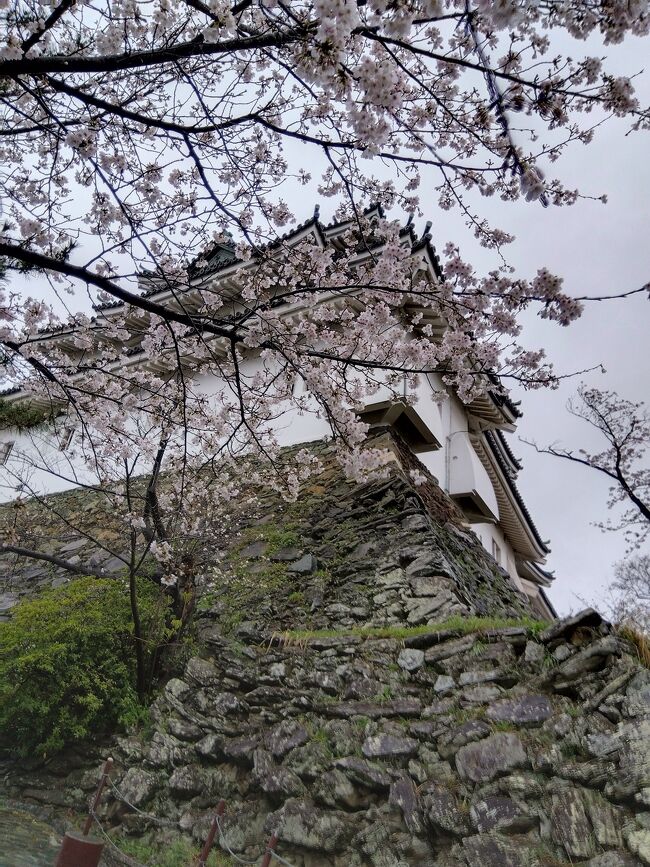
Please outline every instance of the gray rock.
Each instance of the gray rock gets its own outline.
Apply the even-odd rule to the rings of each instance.
[[[448,675],[439,675],[436,680],[433,687],[435,692],[442,695],[454,690],[456,686],[454,678]]]
[[[623,841],[620,829],[623,823],[623,817],[620,810],[614,807],[597,792],[589,790],[582,790],[582,796],[591,824],[596,841],[602,846],[607,848],[622,847]]]
[[[156,767],[172,767],[182,762],[185,754],[182,744],[174,737],[159,732],[155,732],[151,740],[146,756],[146,762],[150,765]]]
[[[425,652],[425,661],[430,664],[452,657],[459,654],[468,652],[476,642],[476,635],[468,635],[458,639],[442,643],[428,648]]]
[[[557,844],[563,846],[569,858],[589,858],[596,854],[596,843],[580,792],[569,788],[552,796],[552,805],[550,814],[552,839]]]
[[[434,831],[461,836],[467,834],[469,829],[466,815],[459,810],[459,806],[456,798],[449,790],[439,786],[432,785],[427,787],[426,793],[422,796],[422,806],[425,814]]]
[[[170,734],[182,740],[189,741],[195,741],[203,736],[204,732],[197,724],[188,720],[175,717],[170,717],[167,723],[167,727]]]
[[[358,791],[346,775],[340,770],[335,768],[325,773],[317,779],[312,792],[315,800],[329,807],[342,807],[353,810],[359,809],[365,802]]]
[[[588,673],[602,668],[609,656],[620,653],[620,646],[616,636],[608,635],[595,641],[576,654],[570,657],[552,670],[549,676],[550,682],[561,688],[564,684],[572,682]]]
[[[351,842],[351,847],[354,852],[361,852],[365,857],[359,864],[369,867],[402,867],[403,863],[399,860],[390,844],[390,833],[384,822],[377,821],[357,834]]]
[[[298,574],[310,574],[316,571],[317,567],[317,562],[315,557],[311,554],[307,553],[298,560],[289,564],[287,571]]]
[[[646,829],[642,829],[628,833],[627,838],[627,844],[632,853],[638,856],[645,865],[650,865],[650,830]]]
[[[141,806],[151,799],[158,786],[158,778],[152,773],[137,767],[130,767],[120,782],[118,787],[124,799],[137,807]]]
[[[464,688],[460,696],[459,703],[464,706],[479,704],[486,704],[495,700],[502,694],[502,690],[497,686],[482,684],[471,687]]]
[[[276,759],[281,759],[291,751],[297,747],[304,745],[309,739],[309,735],[306,729],[296,721],[292,720],[285,720],[277,725],[266,734],[264,738],[265,745],[270,751]]]
[[[416,649],[405,648],[398,654],[397,663],[403,670],[410,672],[418,670],[424,663],[424,651]]]
[[[254,754],[253,778],[264,793],[274,800],[280,800],[304,794],[304,785],[298,776],[289,769],[275,764],[271,755],[266,750],[257,749]]]
[[[473,804],[470,809],[470,817],[475,829],[481,833],[496,831],[511,833],[524,833],[532,829],[537,824],[537,820],[523,811],[511,798],[496,796],[489,796]]]
[[[643,715],[650,715],[650,671],[646,669],[637,673],[630,681],[626,690],[626,696],[623,706],[623,713],[629,717],[635,717]]]
[[[382,768],[378,765],[355,757],[346,757],[335,761],[335,767],[339,768],[350,780],[365,786],[370,789],[381,791],[390,787],[393,778]]]
[[[519,737],[512,733],[498,733],[476,743],[471,743],[460,748],[457,753],[455,759],[457,770],[462,777],[476,783],[489,781],[527,763],[527,757]]]
[[[540,725],[552,716],[553,710],[547,697],[543,695],[527,695],[519,698],[504,700],[488,707],[486,714],[489,719],[500,722],[509,722],[515,725],[527,727],[532,727]]]
[[[212,733],[207,735],[194,745],[197,753],[205,758],[213,759],[219,762],[224,757],[223,748],[224,738],[220,735]]]
[[[344,814],[320,810],[309,800],[289,799],[279,810],[266,817],[265,830],[269,833],[277,831],[282,842],[313,850],[331,853],[341,850],[351,831]]]
[[[347,718],[355,716],[364,716],[374,719],[382,717],[391,717],[400,716],[407,717],[420,716],[422,708],[418,699],[398,699],[379,704],[361,701],[326,704],[318,707],[319,712],[329,716]]]
[[[544,659],[545,653],[545,648],[540,644],[534,641],[527,641],[524,653],[524,658],[526,662],[532,665],[540,665]]]
[[[462,843],[462,853],[469,867],[511,867],[528,867],[539,862],[535,855],[534,849],[525,845],[517,844],[489,835],[479,835],[465,838]]]
[[[461,747],[467,744],[487,737],[491,731],[490,727],[484,722],[480,720],[470,720],[454,728],[440,737],[437,744],[440,755],[444,758],[449,758],[455,754]]]
[[[397,807],[401,810],[406,826],[411,834],[420,835],[424,833],[424,824],[422,814],[420,807],[419,798],[412,780],[405,776],[391,784],[389,796],[389,804]]]
[[[407,622],[411,625],[416,625],[423,624],[440,617],[444,608],[457,602],[456,597],[452,594],[450,590],[443,589],[434,596],[427,596],[411,598],[406,601],[406,606],[408,611]]]
[[[405,737],[400,737],[386,733],[380,733],[380,734],[366,738],[362,746],[362,752],[368,758],[376,758],[411,757],[416,753],[419,745],[417,740]]]
[[[276,562],[290,562],[299,560],[302,554],[300,549],[288,547],[278,549],[275,553],[270,555],[270,560]]]
[[[497,681],[500,675],[499,671],[495,669],[490,670],[479,670],[462,672],[459,677],[459,686],[465,686],[486,683]]]
[[[190,680],[202,687],[218,686],[222,679],[222,676],[219,670],[215,665],[208,661],[197,657],[193,657],[187,663],[185,669],[185,676]]]
[[[206,790],[206,778],[203,769],[197,766],[185,766],[176,769],[169,778],[168,785],[169,789],[177,795],[184,797],[191,797]]]
[[[565,638],[570,638],[577,628],[598,628],[603,622],[602,616],[592,608],[588,608],[579,612],[575,615],[557,621],[539,634],[538,639],[541,643],[546,644]]]
[[[0,596],[0,613],[5,613],[12,609],[19,601],[19,597],[12,593],[2,593]]]
[[[609,851],[596,856],[585,863],[585,867],[642,867],[641,862],[636,858],[627,852],[621,851]]]
[[[267,541],[259,540],[246,545],[239,553],[240,557],[247,559],[257,559],[265,555],[268,545]]]
[[[243,736],[241,737],[223,740],[221,747],[223,754],[226,759],[235,763],[252,767],[255,748],[256,749],[260,743],[256,737]]]
[[[318,779],[331,764],[331,754],[329,748],[325,744],[317,742],[310,742],[304,746],[296,748],[290,752],[285,761],[285,766],[287,766],[302,778],[308,780]]]

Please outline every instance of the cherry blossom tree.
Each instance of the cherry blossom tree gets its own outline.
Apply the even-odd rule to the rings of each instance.
[[[569,411],[595,429],[604,446],[601,451],[594,452],[583,449],[574,450],[554,445],[544,448],[535,446],[539,452],[561,458],[597,471],[611,480],[607,507],[621,513],[617,520],[597,525],[606,530],[623,530],[631,550],[640,548],[650,536],[650,468],[647,461],[647,453],[650,446],[650,417],[643,403],[626,400],[609,391],[583,386],[578,391],[577,399],[572,399],[568,406]]]
[[[614,621],[620,623],[628,623],[650,635],[650,555],[643,554],[634,556],[617,564],[615,572],[615,578],[609,588],[612,596],[609,608]]]
[[[0,199],[3,209],[0,255],[10,278],[0,299],[3,378],[36,404],[51,407],[79,432],[74,447],[85,476],[71,466],[54,468],[37,441],[25,461],[105,491],[131,533],[131,566],[149,551],[157,556],[163,582],[177,583],[188,545],[201,531],[198,515],[217,514],[244,477],[279,487],[289,499],[316,466],[307,452],[283,467],[274,430],[287,406],[327,419],[344,467],[353,477],[381,469],[383,454],[362,447],[367,429],[353,410],[381,387],[409,400],[421,377],[436,373],[464,399],[515,380],[527,387],[554,386],[558,381],[543,351],[522,344],[520,314],[529,308],[564,326],[575,319],[588,299],[565,292],[561,278],[544,269],[529,278],[512,273],[505,254],[512,237],[484,219],[480,202],[485,197],[528,201],[530,208],[575,206],[581,194],[552,173],[568,148],[588,145],[607,118],[626,118],[634,131],[647,131],[650,111],[638,102],[631,78],[612,76],[602,58],[580,51],[583,40],[598,36],[605,45],[649,33],[648,0],[475,0],[318,0],[290,3],[279,0],[118,0],[0,1]],[[478,274],[451,242],[427,269],[417,252],[430,240],[403,223],[405,212],[421,218],[429,207],[460,210],[470,231],[501,263],[488,274]],[[321,223],[298,246],[281,235],[305,214],[293,214],[287,202],[308,193],[333,202],[335,219],[344,227],[335,244],[320,243]],[[237,277],[229,282],[211,278],[210,264],[224,249],[237,264]],[[208,399],[198,383],[202,373],[217,375],[224,387]],[[555,50],[556,36],[576,40],[570,57]],[[264,461],[264,473],[247,462],[250,454]],[[398,217],[376,220],[376,205]],[[27,552],[18,537],[4,544]],[[618,297],[643,289],[623,287]],[[149,480],[134,488],[135,474]]]

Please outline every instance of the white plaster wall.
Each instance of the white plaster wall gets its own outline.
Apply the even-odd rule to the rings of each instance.
[[[500,565],[508,572],[514,584],[519,590],[523,590],[522,580],[517,573],[515,555],[513,548],[506,539],[501,529],[498,525],[486,523],[479,524],[473,524],[471,528],[479,538],[484,548],[485,548],[491,556],[493,551],[492,545],[493,539],[498,544],[501,551],[501,561]]]
[[[21,494],[26,495],[30,493],[43,494],[55,493],[75,487],[79,482],[90,484],[96,483],[80,461],[74,459],[72,453],[62,451],[59,447],[59,436],[46,430],[19,431],[14,429],[0,431],[0,443],[13,442],[12,450],[6,465],[0,465],[0,502],[11,501]],[[20,489],[20,484],[24,484],[24,489]]]
[[[441,449],[420,453],[418,457],[436,478],[443,489],[451,493],[463,493],[476,490],[497,516],[498,508],[492,485],[469,440],[466,411],[459,400],[451,394],[442,404],[438,402],[439,392],[444,390],[439,377],[421,378],[414,403],[416,411],[441,444]],[[75,478],[89,485],[97,482],[71,453],[62,452],[58,447],[58,437],[38,431],[20,433],[15,431],[0,431],[0,442],[15,441],[7,466],[0,466],[0,502],[10,501],[18,495],[16,488],[21,477],[28,482],[29,488],[39,494],[53,493],[75,487]],[[281,412],[272,425],[280,446],[319,440],[332,434],[315,401],[310,403],[312,410],[303,412],[292,406]],[[502,550],[502,564],[519,587],[513,551],[498,527],[485,523],[472,526],[488,552],[492,554],[492,539],[496,540]],[[200,375],[193,384],[193,389],[208,396],[216,396],[224,387],[224,382],[214,375]],[[260,365],[260,360],[250,359],[243,362],[241,371],[244,376],[253,375]],[[372,403],[387,399],[390,395],[388,388],[381,388],[368,399]],[[303,388],[298,381],[297,389]]]

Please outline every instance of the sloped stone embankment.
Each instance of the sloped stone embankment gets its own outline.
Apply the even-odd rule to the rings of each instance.
[[[628,867],[650,864],[650,672],[639,665],[634,648],[590,610],[540,631],[516,626],[493,628],[470,621],[459,630],[386,630],[387,637],[346,633],[261,644],[227,640],[207,620],[201,636],[204,653],[188,661],[183,678],[170,681],[152,709],[154,729],[147,738],[119,738],[115,751],[118,787],[137,808],[167,819],[155,835],[182,833],[202,841],[218,798],[228,800],[224,840],[241,858],[255,858],[270,830],[279,830],[279,853],[297,867],[404,867],[415,864],[442,867],[558,867],[578,864],[593,867]],[[59,789],[73,806],[94,782],[91,772],[60,767]],[[152,823],[110,797],[104,809],[106,820],[141,835]],[[21,795],[21,778],[13,775],[13,794]],[[32,788],[26,796],[47,801]]]

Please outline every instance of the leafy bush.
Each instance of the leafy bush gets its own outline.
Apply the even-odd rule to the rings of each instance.
[[[100,579],[83,577],[60,588],[47,591],[37,598],[23,601],[15,607],[11,621],[0,623],[0,749],[20,756],[46,756],[58,751],[65,745],[108,730],[117,725],[132,723],[142,718],[143,710],[135,690],[135,661],[133,631],[127,583],[119,579]],[[145,634],[155,648],[164,634],[168,604],[158,587],[142,579],[138,585],[138,596]]]

